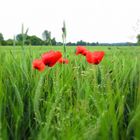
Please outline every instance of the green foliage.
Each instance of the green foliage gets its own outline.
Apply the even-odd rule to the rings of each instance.
[[[81,40],[82,41],[78,41],[77,44],[78,45],[85,45],[83,46],[87,45],[87,43]]]
[[[26,35],[26,37],[25,44],[28,45],[42,45],[43,43],[43,41],[41,39],[34,35],[32,36]],[[18,34],[16,37],[18,44],[21,45],[22,44],[23,36],[22,34]]]
[[[4,34],[0,33],[0,45],[3,45],[4,41],[3,35]]]
[[[42,36],[44,40],[44,45],[51,45],[51,32],[50,32],[46,30],[42,33]]]
[[[7,41],[6,39],[6,45],[11,46],[15,43],[14,42],[12,39],[8,39]]]
[[[54,37],[51,41],[51,42],[54,47],[57,43]]]
[[[28,40],[30,41],[31,45],[42,45],[43,43],[43,41],[41,39],[34,35],[35,36],[28,36]]]
[[[25,41],[24,43],[27,44],[28,41],[27,37],[28,38],[28,35],[25,34],[19,34],[16,36],[16,40],[18,45],[22,45],[24,39]],[[26,38],[26,41],[25,38]],[[27,41],[27,42],[26,42]],[[29,44],[28,45],[29,45]]]
[[[0,33],[0,45],[3,46],[14,46],[18,45],[17,46],[25,44],[23,45],[34,45],[32,46],[40,45],[51,46],[49,45],[58,46],[75,46],[79,45],[88,46],[137,46],[137,44],[140,46],[140,35],[137,36],[137,41],[138,39],[137,43],[127,42],[121,43],[109,43],[87,42],[82,40],[75,42],[77,43],[73,42],[70,42],[66,43],[66,34],[67,36],[66,30],[66,26],[64,21],[63,25],[62,30],[62,37],[63,41],[61,42],[57,42],[55,38],[56,37],[52,38],[51,37],[51,32],[50,32],[46,30],[42,33],[43,39],[43,40],[35,35],[29,36],[28,34],[27,36],[28,29],[24,32],[24,30],[23,32],[24,28],[22,24],[22,31],[23,33],[17,34],[18,35],[14,36],[14,39],[12,39],[4,40],[2,33]],[[66,50],[66,47],[65,48]]]
[[[140,34],[138,35],[137,36],[137,42],[139,46],[140,44]]]
[[[18,34],[16,37],[16,40],[20,42],[22,42],[23,38],[22,34]]]
[[[88,49],[93,51],[96,50],[104,50],[106,53],[105,57],[99,65],[91,65],[86,62],[83,56],[74,56],[75,47],[67,48],[67,52],[69,56],[70,63],[67,65],[56,64],[52,69],[47,67],[45,71],[41,73],[32,69],[32,63],[33,59],[39,57],[42,53],[51,49],[50,47],[45,48],[43,47],[24,47],[24,51],[19,47],[0,47],[0,63],[1,61],[0,70],[0,139],[5,140],[11,139],[18,140],[24,139],[28,140],[35,139],[40,140],[44,139],[73,140],[123,140],[140,139],[139,131],[140,127],[139,123],[140,117],[140,65],[139,61],[140,57],[140,48],[138,47],[133,48],[129,47],[123,48],[113,47],[109,49],[106,47],[89,47]],[[57,50],[63,51],[63,47],[53,47]]]
[[[3,41],[4,39],[3,35],[4,34],[0,33],[0,41]]]

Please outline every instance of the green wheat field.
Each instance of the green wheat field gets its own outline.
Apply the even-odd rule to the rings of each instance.
[[[58,50],[63,52],[63,47],[48,46],[24,47],[16,46],[18,47],[11,47],[5,46],[0,48],[0,140],[139,140],[140,138],[140,47],[86,47],[92,51],[104,50],[105,55],[102,61],[99,65],[94,65],[87,63],[85,57],[81,55],[75,56],[75,47],[67,47],[67,57],[69,60],[69,64],[57,64],[53,67],[46,67],[45,71],[40,72],[32,68],[32,63],[35,58],[40,58],[41,54],[50,50]]]

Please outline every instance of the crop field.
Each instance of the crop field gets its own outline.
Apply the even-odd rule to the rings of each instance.
[[[0,48],[0,140],[139,140],[140,138],[140,47],[108,47],[104,46],[100,47],[86,47],[91,51],[104,51],[105,54],[100,64],[96,65],[90,64],[86,61],[85,56],[81,55],[75,55],[75,51],[76,47],[65,47],[67,48],[66,52],[69,63],[67,64],[61,64],[57,63],[52,67],[46,67],[44,71],[40,72],[32,67],[33,59],[40,58],[42,54],[50,50],[60,50],[64,55],[62,46],[58,47],[53,46],[19,47],[21,46],[13,47],[4,46]]]

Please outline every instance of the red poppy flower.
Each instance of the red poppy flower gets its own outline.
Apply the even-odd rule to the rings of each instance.
[[[39,70],[39,71],[43,71],[45,68],[45,64],[41,61],[43,60],[35,59],[32,64],[33,68]]]
[[[44,64],[50,67],[54,66],[55,64],[62,56],[61,52],[57,51],[51,51],[47,52],[43,54],[42,55],[42,60]]]
[[[103,51],[96,51],[94,52],[87,52],[86,57],[87,62],[93,64],[97,65],[98,64],[99,64],[104,56],[105,52]]]
[[[84,46],[77,46],[76,51],[76,55],[80,54],[86,56],[87,50]]]
[[[64,64],[68,64],[69,62],[69,60],[64,58],[60,58],[58,61],[58,63]]]

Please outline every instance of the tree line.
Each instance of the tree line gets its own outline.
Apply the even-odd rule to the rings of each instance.
[[[27,45],[34,45],[32,46],[41,45],[56,45],[57,43],[55,38],[51,38],[51,32],[50,32],[46,30],[42,33],[42,37],[43,39],[40,38],[35,35],[30,35],[32,36],[25,34],[18,34],[12,39],[5,40],[2,33],[0,33],[0,45],[5,46],[9,45],[7,46],[18,45],[22,45],[23,38],[24,40],[25,38],[24,44]]]
[[[23,38],[25,38],[24,44],[27,45],[37,46],[41,45],[42,47],[42,45],[47,46],[51,45],[56,46],[60,46],[64,44],[61,42],[57,42],[54,36],[52,39],[51,34],[51,32],[46,30],[42,33],[42,39],[36,36],[37,35],[32,35],[30,36],[26,34],[18,34],[12,39],[5,40],[2,33],[0,33],[0,46],[14,46],[18,45],[16,46],[22,45]],[[137,43],[126,42],[124,43],[104,43],[92,42],[92,43],[81,40],[76,42],[77,43],[71,42],[67,42],[66,45],[69,46],[75,46],[79,45],[90,46],[133,46],[140,45],[140,34],[138,35],[137,36]]]
[[[42,33],[42,39],[38,37],[35,35],[30,36],[26,34],[18,34],[12,39],[4,40],[3,34],[1,32],[0,35],[0,45],[5,46],[10,46],[15,45],[13,46],[18,45],[16,46],[22,45],[23,38],[25,38],[24,44],[27,45],[31,45],[35,46],[42,45],[47,46],[51,45],[55,46],[59,46],[63,45],[63,42],[57,42],[54,36],[52,39],[51,34],[52,33],[46,30]],[[80,40],[80,41],[75,42],[77,43],[69,42],[65,44],[68,46],[84,45],[86,46],[86,45],[90,46],[94,46],[98,45],[98,41],[97,43],[92,42],[94,43],[91,43]]]

